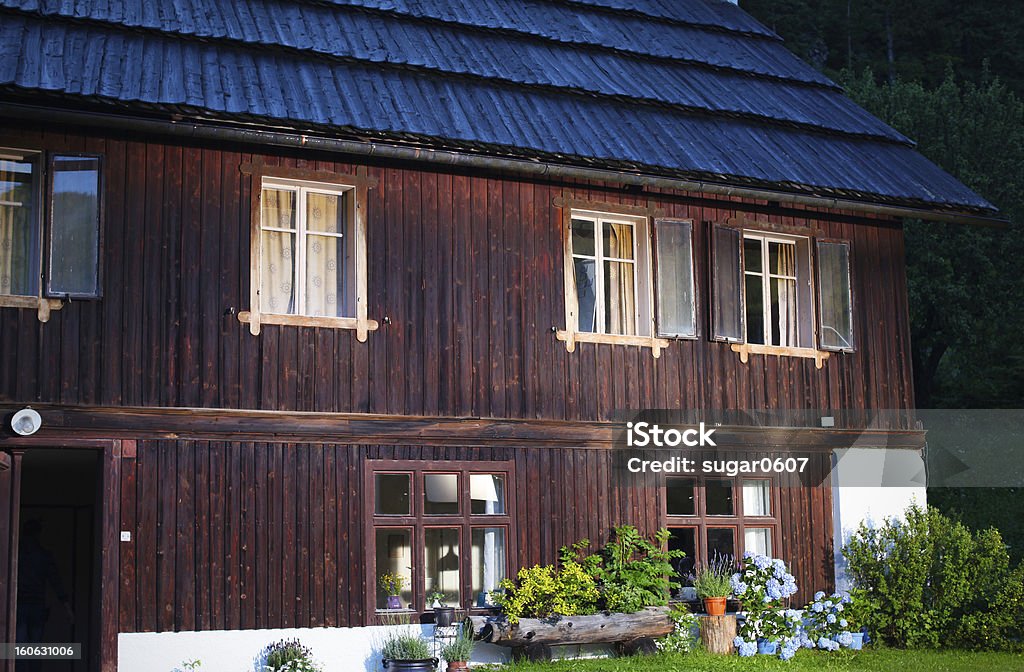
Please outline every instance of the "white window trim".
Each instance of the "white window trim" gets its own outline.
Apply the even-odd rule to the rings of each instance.
[[[303,170],[275,169],[258,164],[242,165],[242,171],[252,175],[250,242],[250,310],[238,312],[238,321],[249,324],[252,335],[259,335],[263,324],[333,328],[355,330],[358,342],[366,342],[369,332],[379,329],[379,322],[367,318],[367,249],[366,208],[368,189],[376,184],[375,180],[368,177],[366,167],[360,167],[355,176]],[[330,317],[289,314],[264,313],[261,309],[260,292],[262,261],[262,215],[261,200],[262,190],[266,186],[333,194],[349,191],[353,194],[353,212],[355,307],[355,317]],[[305,215],[297,194],[296,236],[297,256],[296,264],[298,269],[304,268],[305,252],[299,235],[301,218],[303,232]],[[303,299],[299,291],[297,301]]]
[[[793,348],[802,346],[787,346],[771,343],[771,311],[770,307],[771,287],[771,280],[777,279],[793,280],[796,285],[800,280],[796,273],[792,276],[773,273],[770,268],[769,242],[793,246],[794,252],[794,261],[799,251],[796,237],[786,237],[773,234],[761,234],[748,231],[743,231],[743,237],[744,244],[747,240],[757,240],[760,244],[761,272],[748,271],[744,265],[743,273],[745,280],[747,276],[755,275],[761,277],[762,293],[762,315],[764,343],[759,345]],[[800,312],[806,308],[797,302],[797,319],[799,320]],[[746,283],[744,283],[744,293],[746,290]]]
[[[647,209],[620,207],[574,207],[583,203],[567,198],[555,199],[555,205],[563,209],[562,227],[564,268],[563,281],[565,296],[565,329],[555,331],[556,339],[565,343],[567,352],[575,352],[577,343],[624,345],[650,348],[654,357],[659,359],[662,349],[669,347],[669,340],[655,337],[653,281],[653,270],[650,231],[650,219]],[[624,335],[579,331],[578,314],[578,298],[575,282],[574,257],[572,246],[572,218],[628,223],[634,226],[634,267],[635,289],[637,300],[636,335]],[[600,238],[600,232],[595,226],[595,237]],[[595,252],[599,249],[595,240]],[[646,309],[642,309],[642,300]]]

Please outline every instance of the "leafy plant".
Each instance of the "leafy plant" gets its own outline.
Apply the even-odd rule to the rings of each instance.
[[[451,662],[455,661],[462,662],[469,662],[475,647],[475,642],[472,637],[472,633],[467,632],[465,628],[460,628],[458,635],[455,639],[445,644],[441,647],[440,654],[446,661]]]
[[[192,660],[183,661],[181,665],[181,669],[187,672],[197,672],[201,667],[202,662],[198,659],[190,659]]]
[[[778,656],[784,660],[791,659],[800,646],[799,629],[801,618],[800,612],[790,609],[783,609],[784,601],[797,592],[795,577],[790,574],[784,561],[759,554],[748,553],[744,557],[740,571],[732,575],[731,586],[733,594],[742,601],[747,615],[734,642],[742,657],[756,654],[758,640],[762,639],[779,644]]]
[[[663,606],[668,604],[671,589],[677,588],[679,584],[669,578],[675,573],[671,561],[685,556],[684,552],[665,550],[670,534],[666,529],[659,530],[653,537],[653,541],[642,536],[634,526],[626,525],[613,528],[611,539],[600,552],[590,555],[583,554],[590,544],[589,540],[583,539],[570,547],[561,549],[562,562],[575,561],[599,583],[605,609],[615,612],[633,613],[647,606]]]
[[[267,646],[262,653],[262,657],[265,661],[265,668],[271,672],[321,672],[321,667],[313,659],[311,650],[296,639],[290,640],[281,640]]]
[[[697,568],[693,581],[693,586],[699,599],[709,598],[728,597],[732,591],[732,564],[728,558],[719,556],[713,560]]]
[[[406,578],[403,574],[387,572],[381,575],[378,580],[381,588],[389,595],[399,595],[405,586]]]
[[[873,604],[864,621],[872,633],[889,645],[904,647],[992,649],[1021,648],[1021,610],[1024,606],[1024,569],[1010,570],[1007,551],[998,532],[991,528],[973,533],[965,526],[948,518],[935,509],[912,506],[905,512],[903,520],[891,519],[879,527],[861,526],[843,550],[850,576]]]
[[[807,648],[816,648],[831,651],[850,646],[853,641],[852,632],[856,629],[849,619],[847,608],[853,601],[849,594],[834,593],[830,597],[820,590],[814,595],[814,599],[804,610],[804,635],[801,643]]]
[[[595,613],[599,594],[597,585],[592,575],[587,573],[579,563],[570,560],[563,562],[560,570],[551,565],[520,569],[515,582],[506,578],[499,585],[504,590],[493,595],[495,604],[500,607],[510,623],[516,624],[522,617],[544,618],[554,615],[568,616]]]
[[[426,600],[428,605],[432,605],[436,602],[440,607],[447,607],[445,593],[436,591],[427,595]]]
[[[698,631],[700,620],[696,615],[690,612],[688,608],[680,604],[672,605],[669,615],[674,625],[672,632],[657,641],[658,650],[668,653],[688,653],[695,648],[698,640]]]

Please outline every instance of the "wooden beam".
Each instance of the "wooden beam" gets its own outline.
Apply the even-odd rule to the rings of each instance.
[[[455,417],[439,417],[143,407],[88,407],[33,404],[43,419],[42,429],[33,437],[0,439],[0,445],[45,445],[47,441],[72,435],[77,439],[209,438],[227,440],[392,445],[514,446],[519,445],[608,449],[621,447],[615,434],[624,430],[624,423]],[[719,449],[768,449],[810,452],[854,446],[863,447],[918,449],[924,447],[925,430],[854,429],[805,427],[718,426],[714,436]],[[0,404],[0,412],[17,409],[20,405]]]

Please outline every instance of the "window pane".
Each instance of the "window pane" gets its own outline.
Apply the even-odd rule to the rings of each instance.
[[[375,513],[382,515],[411,515],[411,503],[410,486],[411,478],[409,474],[375,474]]]
[[[37,296],[39,271],[39,226],[35,212],[37,170],[32,162],[0,159],[0,294],[7,295]]]
[[[758,275],[747,275],[745,279],[746,287],[745,299],[746,307],[747,343],[764,344],[764,312],[763,289],[763,277]]]
[[[740,264],[740,255],[741,233],[736,229],[718,226],[713,228],[712,305],[713,339],[734,342],[743,341],[743,315],[741,309],[741,293],[743,289],[743,270]]]
[[[750,553],[758,553],[772,558],[771,530],[767,528],[746,528],[744,535],[745,552]]]
[[[627,259],[634,260],[634,236],[633,225],[624,223],[603,222],[603,257]]]
[[[705,503],[707,515],[734,515],[733,501],[732,482],[727,480],[709,480],[705,482]]]
[[[666,514],[671,515],[692,516],[696,515],[695,490],[695,483],[694,479],[668,478],[666,482]]]
[[[760,239],[744,238],[744,264],[746,272],[763,273],[762,242]]]
[[[444,594],[444,602],[449,606],[461,606],[460,583],[459,528],[429,528],[424,531],[425,573],[425,593],[428,597],[432,593],[439,592]]]
[[[794,347],[798,345],[798,331],[796,281],[792,280],[778,279],[772,278],[770,282],[771,294],[771,329],[772,345],[776,345]]]
[[[398,575],[404,579],[402,588],[397,593],[402,608],[411,608],[412,600],[412,583],[411,579],[412,557],[411,531],[407,529],[385,528],[377,528],[375,536],[376,545],[377,597],[376,604],[378,609],[388,609],[388,597],[396,592],[382,587],[380,578],[386,574]]]
[[[668,543],[669,550],[681,550],[686,554],[684,558],[671,560],[672,564],[675,569],[677,580],[682,586],[692,586],[696,557],[695,528],[669,528],[670,535]]]
[[[347,194],[340,195],[336,194],[326,194],[306,191],[307,230],[315,232],[321,232],[341,234],[346,233],[345,222],[347,211]]]
[[[745,516],[771,516],[770,480],[744,480],[742,484],[743,492],[743,512]]]
[[[791,243],[768,242],[769,255],[769,265],[770,273],[777,275],[792,277],[796,276],[795,256],[796,254],[796,245]]]
[[[345,251],[344,239],[340,237],[332,237],[309,234],[306,239],[306,258],[305,315],[334,317],[353,316],[354,312],[348,298],[353,294]]]
[[[295,314],[295,241],[296,235],[292,233],[272,231],[263,231],[261,238],[261,272],[260,285],[261,309],[263,313],[280,314]]]
[[[505,489],[505,477],[497,474],[471,474],[470,478],[471,510],[472,514],[506,514]]]
[[[296,230],[296,203],[297,195],[295,191],[275,188],[263,188],[261,195],[261,226],[265,228],[276,228],[292,230]]]
[[[834,243],[821,242],[817,244],[820,306],[820,343],[823,348],[838,350],[853,350],[852,303],[849,268],[849,246],[844,243]]]
[[[428,515],[450,515],[459,513],[458,497],[459,493],[459,478],[457,474],[425,474],[424,479],[424,513]]]
[[[571,245],[573,254],[577,255],[596,256],[595,243],[595,222],[586,220],[576,219],[572,219],[572,232]]]
[[[506,541],[505,528],[472,528],[472,555],[471,572],[472,604],[478,608],[493,605],[491,596],[505,576],[506,564]]]
[[[732,561],[736,557],[735,548],[735,536],[734,529],[730,528],[710,528],[707,530],[708,542],[708,547],[707,560],[712,561],[718,558],[727,558]]]
[[[98,157],[54,156],[52,163],[52,199],[49,278],[48,292],[59,295],[99,296],[98,258],[99,254],[99,188],[100,162]]]
[[[596,266],[594,260],[575,258],[574,263],[575,276],[578,305],[578,330],[582,332],[597,332],[596,315],[597,302],[596,277]]]
[[[634,279],[634,265],[629,262],[606,262],[604,264],[605,316],[606,326],[605,333],[611,334],[636,335],[636,301]]]
[[[660,334],[674,336],[696,336],[695,300],[691,226],[690,222],[677,222],[661,220],[657,225],[658,308],[658,326]]]

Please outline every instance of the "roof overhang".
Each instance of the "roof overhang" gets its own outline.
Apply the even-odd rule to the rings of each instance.
[[[947,207],[882,202],[877,200],[809,193],[808,187],[791,190],[781,187],[730,183],[725,176],[717,180],[665,175],[642,169],[616,169],[575,164],[571,162],[496,155],[485,151],[467,151],[395,142],[334,137],[318,132],[201,119],[142,117],[133,115],[69,109],[12,102],[0,102],[0,116],[38,122],[47,121],[83,127],[134,131],[150,134],[302,149],[503,173],[531,179],[567,179],[590,180],[644,188],[669,189],[728,197],[749,198],[816,208],[1003,228],[1009,221],[989,213],[960,211]]]

